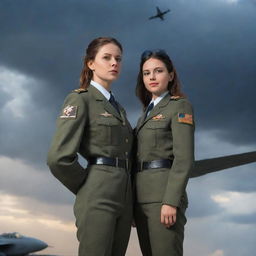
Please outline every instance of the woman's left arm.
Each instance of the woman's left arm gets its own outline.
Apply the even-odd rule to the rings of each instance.
[[[174,207],[179,207],[182,197],[184,194],[187,183],[188,182],[189,174],[193,166],[194,160],[194,122],[193,109],[190,103],[185,99],[177,99],[173,105],[175,108],[172,118],[171,122],[171,126],[173,142],[173,152],[174,158],[173,163],[171,169],[169,173],[167,184],[164,196],[162,202],[163,205],[168,205]]]

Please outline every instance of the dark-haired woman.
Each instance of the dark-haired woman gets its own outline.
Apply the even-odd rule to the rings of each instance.
[[[144,256],[179,256],[183,255],[184,226],[186,222],[185,212],[188,203],[187,196],[185,191],[190,171],[192,167],[194,159],[194,122],[192,106],[181,92],[179,82],[176,71],[169,56],[162,50],[157,50],[153,51],[146,51],[142,54],[136,90],[136,94],[142,103],[144,112],[138,121],[136,129],[137,147],[137,172],[135,177],[136,191],[135,220],[141,249]]]
[[[126,118],[126,114],[124,110],[111,93],[111,83],[118,78],[121,66],[122,48],[119,42],[113,38],[97,38],[90,43],[87,49],[80,81],[80,88],[73,91],[66,98],[60,115],[57,121],[57,129],[48,156],[48,164],[54,176],[76,195],[74,210],[78,230],[77,235],[79,242],[79,256],[121,256],[125,254],[130,234],[132,215],[132,206],[130,172],[130,157],[133,139],[131,126]],[[85,170],[78,161],[78,153],[88,161],[88,165]]]

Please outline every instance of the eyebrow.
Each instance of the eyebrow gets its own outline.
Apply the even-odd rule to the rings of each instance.
[[[103,53],[103,55],[110,55],[111,56],[113,54],[107,53]],[[123,55],[118,55],[120,54],[114,56],[118,57],[117,56],[121,57]]]
[[[165,68],[163,66],[161,67],[155,67],[153,70],[160,68]],[[148,71],[150,69],[143,69],[143,71]]]

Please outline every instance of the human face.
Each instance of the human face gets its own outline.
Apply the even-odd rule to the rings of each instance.
[[[88,62],[88,67],[93,71],[93,75],[92,79],[103,86],[107,89],[110,89],[110,85],[113,81],[117,79],[119,75],[121,67],[121,61],[122,53],[119,47],[113,43],[109,43],[100,47],[95,57],[95,59]]]
[[[143,81],[145,86],[148,91],[152,93],[152,98],[154,99],[158,97],[163,93],[168,90],[168,83],[173,80],[174,75],[173,71],[169,73],[165,64],[161,60],[154,58],[150,58],[143,64],[142,69]]]

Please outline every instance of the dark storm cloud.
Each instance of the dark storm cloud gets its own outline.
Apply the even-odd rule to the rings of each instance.
[[[251,164],[240,167],[233,168],[228,170],[224,172],[220,172],[213,176],[212,174],[212,180],[218,181],[218,183],[217,187],[224,190],[231,191],[244,192],[248,193],[256,191],[256,177],[255,172],[256,164],[254,163],[255,164]]]
[[[12,99],[12,97],[10,95],[0,88],[0,109],[3,108],[3,107],[8,101]]]
[[[225,209],[219,204],[213,200],[213,196],[222,194],[228,192],[232,192],[234,191],[244,193],[251,193],[256,191],[255,163],[238,168],[234,168],[220,172],[212,174],[189,180],[188,187],[189,205],[187,213],[188,213],[188,217],[195,218],[207,217],[214,216],[218,216],[224,213]],[[234,216],[227,215],[223,221],[233,222],[236,218],[234,214]],[[244,215],[244,221],[246,218]],[[236,217],[239,219],[241,217]]]
[[[238,224],[247,224],[252,225],[250,224],[256,225],[256,214],[254,213],[250,214],[237,215],[225,216],[227,217],[223,218],[229,222],[232,222]]]
[[[4,157],[0,157],[1,172],[0,173],[0,194],[6,194],[20,197],[33,199],[36,201],[51,205],[70,205],[74,200],[74,195],[67,190],[62,184],[52,177],[50,171],[46,171],[42,168],[43,169],[38,169],[34,166],[29,165],[23,161],[16,159],[12,159]]]
[[[215,203],[211,197],[215,191],[219,189],[214,186],[213,187],[208,177],[203,177],[199,179],[190,179],[189,182],[187,191],[188,193],[189,201],[189,205],[187,213],[188,217],[195,218],[200,218],[205,217],[214,216],[223,212],[223,208],[221,208],[216,202]]]
[[[253,164],[247,165],[240,167],[232,168],[224,172],[219,172],[216,176],[212,175],[212,182],[216,182],[218,179],[218,184],[216,187],[223,190],[230,191],[235,191],[240,192],[251,193],[256,191],[256,182],[255,171],[256,165],[255,163]]]

